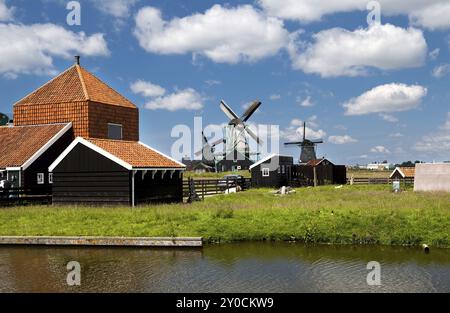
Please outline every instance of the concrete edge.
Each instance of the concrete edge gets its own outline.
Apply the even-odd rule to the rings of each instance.
[[[32,245],[55,246],[101,246],[124,247],[203,247],[203,241],[201,237],[83,237],[39,236],[0,236],[0,245]]]

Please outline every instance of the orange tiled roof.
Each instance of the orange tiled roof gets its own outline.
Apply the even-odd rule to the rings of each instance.
[[[76,64],[24,98],[15,104],[17,106],[35,104],[56,104],[87,101],[91,101],[131,108],[137,108],[134,104],[89,72],[80,66]]]
[[[100,139],[86,138],[86,140],[129,164],[134,168],[183,168],[185,167],[156,151],[136,141],[128,141]]]
[[[403,172],[406,178],[415,177],[415,167],[400,167],[399,169]]]
[[[28,160],[65,127],[68,124],[54,124],[50,125],[27,126],[13,127],[0,127],[0,168],[15,167],[20,167]]]
[[[314,159],[316,160],[311,160],[307,162],[307,165],[310,166],[317,166],[325,160],[326,159]]]

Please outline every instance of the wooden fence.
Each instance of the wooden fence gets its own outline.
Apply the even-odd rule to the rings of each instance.
[[[247,178],[242,179],[205,179],[197,180],[193,179],[183,180],[183,197],[191,197],[191,183],[197,195],[197,196],[203,199],[207,196],[215,195],[220,194],[224,194],[228,190],[239,186],[243,192],[251,188],[251,179]]]
[[[356,185],[362,185],[375,184],[379,185],[384,184],[391,184],[395,181],[399,180],[401,184],[408,185],[413,185],[414,183],[414,178],[397,179],[383,178],[368,178],[370,177],[363,178],[359,177],[357,178],[348,178],[347,181],[348,184],[351,184],[353,179],[353,184]]]
[[[32,189],[34,190],[19,188],[13,188],[5,190],[0,189],[0,206],[22,205],[52,204],[52,196],[51,192],[47,189]]]

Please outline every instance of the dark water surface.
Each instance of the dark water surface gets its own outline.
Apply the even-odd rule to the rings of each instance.
[[[202,249],[153,249],[89,248],[0,247],[0,292],[241,292],[245,293],[260,292],[450,292],[450,249],[432,249],[429,254],[424,254],[419,248],[332,246],[309,246],[285,243],[239,243],[226,245],[207,246]],[[69,287],[66,282],[67,271],[66,266],[69,261],[78,261],[81,265],[81,287]],[[381,286],[368,286],[366,278],[369,271],[366,267],[369,261],[378,261],[381,265]]]

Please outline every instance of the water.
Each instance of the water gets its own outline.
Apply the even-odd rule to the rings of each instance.
[[[0,247],[0,292],[240,292],[244,293],[261,292],[450,292],[450,250],[442,249],[432,249],[429,255],[416,248],[381,247],[327,246],[309,246],[285,243],[240,243],[227,245],[207,246],[202,249],[158,249],[19,247]],[[82,279],[80,287],[68,287],[66,281],[67,270],[66,266],[69,261],[78,261],[82,267]],[[381,265],[381,286],[368,286],[366,280],[368,272],[366,268],[368,261],[378,261]]]

